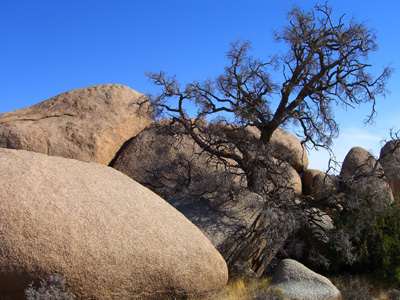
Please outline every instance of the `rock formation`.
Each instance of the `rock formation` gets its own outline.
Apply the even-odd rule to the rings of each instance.
[[[353,210],[364,200],[376,203],[370,207],[376,212],[400,193],[400,160],[399,141],[391,141],[382,148],[380,163],[367,151],[359,147],[352,148],[344,160],[340,176],[328,175],[318,170],[309,170],[307,152],[298,138],[280,128],[273,133],[268,149],[264,148],[257,127],[239,126],[218,122],[207,124],[207,120],[195,119],[200,136],[209,142],[224,141],[219,150],[246,155],[254,165],[239,167],[237,162],[228,159],[222,160],[201,149],[179,124],[167,119],[152,122],[152,115],[143,95],[124,86],[107,84],[70,91],[30,107],[0,115],[0,147],[33,151],[0,149],[0,287],[0,293],[18,297],[31,281],[54,275],[66,276],[69,289],[81,299],[142,299],[179,298],[203,294],[222,287],[227,281],[227,270],[257,276],[270,269],[274,260],[291,251],[304,250],[297,257],[303,262],[312,262],[312,257],[303,253],[327,254],[328,232],[334,228],[331,211]],[[288,297],[307,299],[338,299],[338,291],[325,279],[293,261],[284,260],[274,277],[273,284]],[[255,183],[249,191],[243,170],[248,167],[248,174]],[[248,151],[240,152],[234,141],[240,140]],[[144,185],[168,201],[170,204],[139,184]],[[299,240],[302,247],[290,248]],[[103,165],[113,166],[116,171]]]
[[[354,175],[360,175],[367,174],[375,172],[379,172],[379,175],[381,175],[383,171],[380,165],[370,152],[365,149],[361,147],[353,147],[348,153],[345,158],[343,162],[341,171],[341,175],[349,174]]]
[[[69,91],[37,104],[33,106],[6,113],[0,114],[0,147],[6,148],[27,150],[57,156],[101,163],[107,165],[112,161],[124,142],[135,135],[152,122],[152,115],[149,111],[148,103],[144,103],[144,95],[125,86],[106,84]]]
[[[201,195],[205,193],[211,194],[217,191],[221,194],[225,191],[228,192],[237,188],[243,185],[243,176],[236,175],[230,172],[230,167],[225,165],[217,159],[210,156],[207,152],[203,152],[199,146],[193,141],[189,135],[185,134],[183,128],[178,124],[171,124],[171,120],[165,119],[156,122],[144,130],[131,140],[125,149],[118,157],[113,165],[113,167],[149,188],[165,199],[167,199],[190,193]]]
[[[285,130],[281,128],[277,128],[273,133],[270,142],[270,153],[274,156],[289,163],[298,173],[302,173],[304,171],[308,168],[309,161],[306,148],[302,144],[298,138]],[[259,140],[261,136],[260,130],[253,126],[247,126],[245,129],[247,133],[252,135]],[[227,126],[227,131],[231,133],[235,132],[235,127],[230,125]]]
[[[380,162],[384,169],[385,175],[389,182],[390,186],[392,190],[393,196],[395,198],[400,196],[400,140],[391,140],[385,144],[385,146],[381,149],[380,156]]]
[[[307,152],[305,147],[301,143],[299,139],[295,136],[284,130],[278,127],[274,132],[271,138],[271,152],[279,158],[284,160],[288,162],[298,173],[301,173],[307,169],[309,162]]]
[[[302,174],[302,188],[303,188],[302,192],[304,195],[308,195],[313,197],[313,199],[318,200],[322,198],[330,195],[337,192],[338,188],[338,181],[336,176],[327,174],[319,170],[311,169],[306,169]]]
[[[347,183],[348,187],[353,195],[365,195],[361,197],[369,196],[368,198],[373,199],[375,203],[393,203],[393,195],[381,165],[368,151],[360,147],[353,147],[346,156],[341,169],[340,177],[342,182]]]
[[[312,271],[296,261],[289,259],[285,259],[278,265],[271,282],[271,289],[282,291],[282,295],[285,299],[320,300],[341,300],[341,293],[327,278]]]
[[[180,213],[158,196],[121,173],[107,166],[20,150],[0,149],[0,172],[2,176],[0,183],[0,294],[18,298],[30,282],[53,275],[65,276],[68,289],[81,299],[166,299],[200,295],[219,288],[226,284],[228,275],[226,264],[221,256],[202,233]]]
[[[133,138],[124,150],[115,161],[113,167],[154,191],[165,199],[191,194],[203,195],[205,193],[211,194],[217,191],[220,195],[246,186],[246,180],[242,171],[238,169],[236,163],[228,160],[226,164],[202,150],[184,130],[179,124],[171,124],[171,120],[165,119],[154,123]],[[293,190],[295,194],[301,194],[301,178],[289,163],[284,161],[278,162],[276,158],[271,157],[270,161],[274,160],[275,172],[270,172],[275,182],[279,182]],[[221,127],[230,134],[234,133],[230,125],[218,123],[211,123],[208,128],[214,131]],[[266,189],[270,191],[272,182],[265,182]],[[204,121],[202,126],[207,126]]]
[[[295,224],[291,222],[290,218],[278,209],[266,209],[265,205],[265,201],[261,196],[247,190],[242,190],[232,194],[232,198],[221,203],[216,199],[207,199],[195,196],[188,195],[174,198],[167,201],[181,212],[204,233],[216,248],[222,255],[227,263],[231,271],[241,265],[245,265],[250,269],[260,275],[264,272],[265,268],[281,249],[289,234],[293,231]]]

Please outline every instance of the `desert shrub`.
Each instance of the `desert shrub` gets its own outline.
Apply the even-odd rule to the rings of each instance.
[[[361,300],[359,299],[367,300],[371,300],[376,299],[369,290],[368,286],[370,285],[370,280],[356,276],[353,277],[349,276],[340,276],[332,280],[335,285],[340,291],[342,295],[342,300]]]
[[[265,289],[264,289],[256,295],[255,300],[281,300],[285,299],[282,294],[282,292],[281,290]]]
[[[66,281],[64,277],[54,276],[51,275],[48,280],[40,280],[40,287],[36,289],[34,286],[33,281],[25,291],[25,295],[27,298],[27,300],[71,300],[76,299],[74,295],[65,289],[65,283]]]
[[[396,300],[400,299],[400,290],[394,289],[392,289],[388,291],[388,300]]]
[[[190,298],[190,300],[252,300],[256,299],[263,300],[279,300],[283,298],[277,298],[274,292],[267,291],[268,287],[270,283],[271,277],[253,278],[236,277],[229,280],[229,282],[222,290],[211,293],[201,298]],[[270,298],[265,298],[268,296]]]
[[[354,273],[369,273],[374,275],[379,279],[396,283],[400,283],[400,209],[397,203],[382,211],[371,210],[366,207],[362,207],[358,210],[342,212],[338,213],[334,218],[336,229],[333,235],[331,247],[332,251],[331,260],[331,265],[336,266],[337,270],[341,271],[345,270]]]

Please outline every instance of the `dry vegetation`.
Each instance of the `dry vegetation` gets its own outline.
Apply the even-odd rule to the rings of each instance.
[[[256,297],[262,294],[268,287],[270,283],[271,277],[266,277],[261,279],[250,279],[236,278],[230,281],[221,291],[213,293],[205,297],[201,298],[195,298],[190,300],[239,300],[262,299]]]
[[[376,280],[372,278],[357,276],[344,275],[337,277],[329,278],[342,293],[342,300],[400,300],[400,289],[396,289],[395,287]],[[203,298],[192,298],[191,300],[268,300],[278,300],[283,299],[278,292],[267,291],[272,277],[265,277],[261,279],[249,279],[237,278],[230,281],[228,285],[224,287],[221,291],[213,293]]]

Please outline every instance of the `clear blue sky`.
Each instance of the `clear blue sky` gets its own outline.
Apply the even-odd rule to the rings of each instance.
[[[123,84],[143,93],[156,91],[143,72],[163,70],[177,77],[183,83],[215,76],[221,72],[226,62],[224,53],[230,48],[230,43],[238,39],[250,40],[254,49],[254,55],[266,59],[284,48],[273,41],[272,31],[286,24],[286,12],[296,3],[307,10],[315,4],[315,0],[292,1],[246,0],[146,0],[136,1],[70,0],[66,1],[50,0],[0,0],[0,113],[32,105],[69,90],[98,84],[111,83]],[[362,122],[370,107],[362,107],[352,111],[336,110],[336,116],[341,126],[341,137],[335,141],[334,149],[340,160],[354,146],[361,146],[379,156],[382,138],[388,137],[389,128],[399,128],[400,66],[399,52],[400,48],[400,19],[398,15],[400,2],[394,0],[368,1],[330,0],[336,15],[343,14],[367,22],[368,26],[376,30],[380,49],[371,56],[371,62],[378,73],[385,64],[391,63],[396,70],[389,82],[389,89],[393,92],[385,99],[379,99],[376,125],[365,127]],[[310,156],[310,168],[324,169],[327,162],[326,154],[313,152]]]

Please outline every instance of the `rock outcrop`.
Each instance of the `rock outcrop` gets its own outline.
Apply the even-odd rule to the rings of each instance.
[[[298,173],[302,173],[304,171],[308,168],[309,161],[306,149],[301,143],[299,139],[295,136],[291,134],[283,129],[277,128],[274,132],[271,138],[271,151],[275,156],[288,162]]]
[[[348,182],[349,187],[354,195],[367,195],[377,203],[392,203],[394,200],[393,195],[388,182],[385,176],[384,171],[380,163],[366,150],[360,147],[353,147],[346,156],[342,165],[340,176],[341,179],[344,183]]]
[[[149,188],[165,199],[191,194],[199,195],[216,193],[220,195],[246,186],[247,182],[242,170],[238,169],[234,161],[226,160],[227,164],[201,149],[179,124],[171,124],[171,120],[165,119],[156,122],[141,132],[134,138],[130,142],[114,162],[113,167]],[[274,167],[273,171],[268,169],[269,174],[274,179],[265,182],[265,190],[272,190],[272,181],[280,183],[286,187],[293,190],[295,194],[301,194],[301,178],[293,167],[288,163],[271,157],[270,160]],[[228,136],[236,133],[231,125],[220,123],[211,123],[205,131],[209,130],[215,132],[223,130]],[[206,122],[202,122],[200,126],[206,127]]]
[[[32,106],[0,115],[0,147],[6,148],[27,150],[55,156],[73,158],[78,160],[95,162],[107,165],[111,162],[123,144],[138,133],[152,122],[152,116],[147,103],[143,103],[145,99],[144,95],[125,86],[114,84],[105,84],[80,89],[72,90]]]
[[[343,162],[341,171],[341,175],[349,174],[353,175],[357,174],[368,174],[374,172],[378,172],[382,173],[382,168],[375,158],[374,158],[372,154],[365,149],[361,147],[353,147],[348,153],[345,158]]]
[[[132,139],[125,149],[118,157],[113,165],[113,167],[149,188],[165,199],[169,199],[175,197],[191,193],[200,195],[206,193],[211,194],[217,191],[221,194],[225,191],[228,192],[237,188],[243,185],[243,177],[232,173],[229,166],[225,166],[220,160],[213,158],[199,147],[188,134],[185,134],[182,126],[178,124],[171,124],[171,120],[167,119],[163,119],[154,123]]]
[[[226,263],[204,235],[180,213],[158,196],[125,175],[107,166],[20,150],[0,149],[0,246],[0,295],[10,295],[16,300],[30,282],[55,274],[65,276],[68,289],[81,299],[170,299],[205,293],[222,287],[226,284],[228,275]]]
[[[381,150],[380,155],[380,162],[384,169],[385,175],[389,182],[390,186],[392,190],[393,196],[395,198],[400,196],[400,140],[392,140],[387,142]]]
[[[246,190],[242,190],[232,195],[232,199],[227,200],[221,203],[216,199],[207,199],[188,195],[170,199],[168,202],[181,212],[204,233],[222,255],[227,263],[231,272],[244,265],[255,272],[260,275],[264,272],[265,268],[280,250],[289,234],[293,231],[295,225],[290,218],[278,209],[267,209],[265,202],[262,197],[255,193]]]
[[[295,195],[302,195],[302,181],[300,176],[297,172],[289,163],[284,161],[279,163],[276,159],[275,167],[275,175],[272,177],[275,184],[268,189],[269,191],[275,189],[277,184],[280,188],[284,187],[292,190]]]
[[[271,282],[271,289],[282,291],[282,296],[286,299],[319,300],[341,300],[341,293],[327,278],[312,271],[300,263],[290,259],[285,259],[278,265]]]
[[[319,170],[311,169],[306,169],[302,174],[302,188],[303,188],[302,192],[304,195],[308,195],[313,197],[313,199],[318,200],[322,198],[330,195],[337,192],[338,188],[338,184],[336,176],[327,174]]]
[[[319,250],[326,250],[325,247],[329,240],[329,233],[334,227],[333,221],[328,213],[322,211],[316,208],[312,208],[305,211],[308,217],[308,224],[307,228],[304,228],[303,231],[307,232],[308,242],[308,248],[315,248]]]
[[[281,128],[277,128],[273,133],[270,142],[270,153],[277,158],[285,161],[289,163],[298,173],[302,173],[304,171],[308,168],[309,161],[307,151],[304,145],[300,141],[297,137],[292,134]],[[244,129],[256,138],[259,139],[261,138],[261,134],[260,130],[253,126],[249,126]]]

